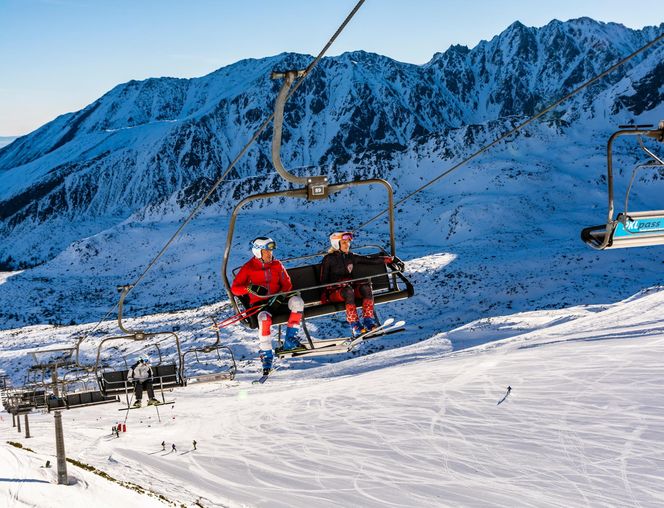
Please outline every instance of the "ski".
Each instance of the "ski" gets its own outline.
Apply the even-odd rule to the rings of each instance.
[[[379,326],[356,337],[349,337],[319,341],[314,341],[314,347],[298,349],[284,352],[274,352],[280,358],[287,358],[305,356],[318,356],[331,354],[344,353],[350,351],[358,344],[363,341],[379,336],[395,333],[402,331],[405,321],[399,321],[394,324],[394,318],[388,318]]]
[[[278,366],[276,366],[271,369],[269,373],[265,375],[263,375],[259,378],[252,381],[252,384],[264,384],[265,382],[268,378],[274,371],[278,369]]]
[[[377,327],[345,342],[343,345],[350,351],[360,343],[363,341],[379,336],[391,333],[402,329],[405,324],[405,320],[394,322],[394,318],[390,318]]]
[[[268,379],[269,375],[269,374],[265,375],[264,375],[259,378],[252,381],[252,384],[263,384]]]
[[[156,404],[152,404],[143,406],[139,406],[135,407],[134,406],[122,408],[118,409],[118,411],[124,411],[138,409],[142,409],[152,407],[156,407],[164,405],[174,404],[176,402],[174,401],[170,401],[168,402],[164,402]]]

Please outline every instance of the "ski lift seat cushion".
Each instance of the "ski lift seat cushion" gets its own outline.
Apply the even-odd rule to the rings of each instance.
[[[93,405],[107,403],[116,402],[117,398],[114,396],[104,396],[100,391],[96,391],[77,392],[77,393],[68,394],[66,398],[66,407],[68,408]],[[52,403],[49,400],[49,408],[53,403],[53,408],[59,403],[61,399],[54,399]],[[64,401],[61,402],[60,407],[64,406]]]
[[[102,393],[106,395],[110,394],[123,393],[125,392],[129,383],[127,382],[128,370],[123,370],[121,371],[109,371],[101,373],[100,382],[100,386]]]
[[[179,378],[177,371],[177,366],[174,364],[164,364],[152,367],[153,375],[153,385],[164,388],[168,388],[180,385]]]

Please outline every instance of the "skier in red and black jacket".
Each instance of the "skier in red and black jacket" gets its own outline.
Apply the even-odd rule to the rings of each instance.
[[[242,266],[233,281],[231,290],[234,295],[241,296],[248,295],[250,306],[269,302],[265,296],[292,290],[292,282],[282,263],[273,257],[273,252],[276,248],[276,242],[269,237],[258,237],[250,242],[252,248],[253,258]],[[278,298],[262,309],[258,315],[260,351],[264,376],[268,374],[272,366],[273,355],[271,334],[272,316],[281,304]],[[282,351],[304,348],[299,341],[298,334],[304,308],[304,302],[300,296],[295,295],[288,298],[288,307],[291,311],[287,325],[286,335]]]
[[[370,257],[352,253],[350,249],[350,244],[353,238],[353,233],[347,232],[334,232],[330,237],[331,248],[322,261],[320,279],[321,284],[332,284],[324,289],[322,296],[322,303],[331,302],[345,302],[346,317],[354,337],[376,328],[377,323],[374,317],[374,302],[371,283],[366,280],[351,282],[343,282],[353,279],[353,267],[360,264],[388,264],[393,262],[393,258],[387,256],[377,257]],[[360,322],[354,298],[362,298],[363,323]]]

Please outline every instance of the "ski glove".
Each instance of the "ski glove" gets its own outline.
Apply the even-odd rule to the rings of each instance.
[[[394,257],[387,256],[383,258],[386,265],[394,264],[396,268],[400,271],[403,271],[405,267],[404,263],[400,260],[394,258]]]
[[[247,289],[248,293],[253,294],[253,295],[263,297],[270,293],[266,287],[254,284],[248,284]]]

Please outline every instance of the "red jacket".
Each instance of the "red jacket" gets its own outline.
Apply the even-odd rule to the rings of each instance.
[[[252,305],[265,299],[248,292],[247,287],[250,283],[268,288],[269,294],[291,291],[292,287],[292,282],[286,270],[280,261],[274,259],[270,263],[265,263],[261,260],[257,258],[253,258],[243,265],[233,281],[231,289],[232,293],[238,296],[249,295],[249,302]]]

